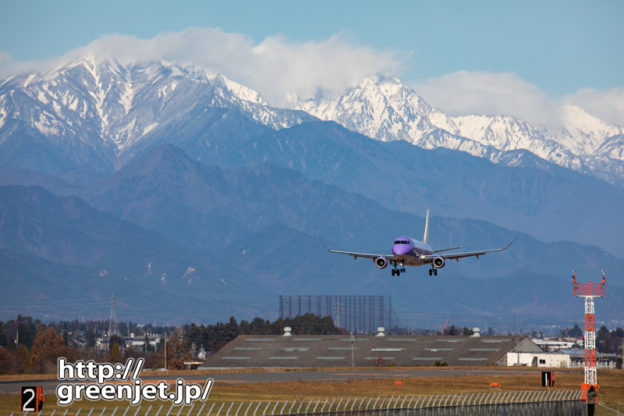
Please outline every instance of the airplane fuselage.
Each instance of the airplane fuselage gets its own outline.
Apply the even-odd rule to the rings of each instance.
[[[414,266],[429,265],[429,275],[437,275],[439,269],[444,268],[447,260],[457,260],[468,257],[476,257],[476,258],[487,253],[504,251],[512,244],[514,240],[504,247],[484,250],[461,252],[450,252],[464,247],[462,246],[435,250],[428,244],[429,238],[429,210],[427,210],[424,234],[422,241],[407,237],[400,237],[394,240],[392,247],[392,254],[382,254],[335,250],[327,249],[333,253],[343,254],[351,256],[355,259],[359,257],[367,258],[372,260],[378,269],[385,269],[388,265],[392,265],[392,275],[399,276],[406,271],[404,266]]]
[[[398,259],[401,264],[412,266],[419,266],[425,264],[421,259],[421,255],[430,255],[433,251],[429,245],[421,241],[413,239],[409,237],[400,237],[394,240],[392,248],[393,255]]]

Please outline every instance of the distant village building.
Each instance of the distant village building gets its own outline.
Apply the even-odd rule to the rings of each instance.
[[[613,369],[617,368],[618,362],[621,358],[617,354],[597,353],[596,356],[596,368],[601,369]],[[582,368],[584,365],[584,349],[566,349],[559,352],[567,354],[570,358],[570,367],[578,367]]]
[[[131,348],[139,350],[145,350],[146,338],[145,336],[135,337],[133,332],[130,337],[125,337],[123,341],[125,348]],[[147,343],[148,341],[150,349],[155,349],[161,341],[161,336],[157,335],[152,335],[147,337]]]
[[[582,338],[580,344],[579,344],[577,340],[546,339],[540,339],[532,338],[531,340],[537,345],[545,352],[552,352],[557,351],[563,349],[570,349],[575,345],[579,345],[582,347]]]

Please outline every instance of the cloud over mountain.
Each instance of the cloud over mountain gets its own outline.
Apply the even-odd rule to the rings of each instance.
[[[564,102],[578,106],[583,108],[593,115],[607,122],[621,126],[624,126],[624,87],[619,87],[606,90],[599,90],[591,88],[585,88],[578,91],[574,94],[568,95],[562,98]]]
[[[572,104],[584,109],[594,116],[618,126],[624,126],[624,88],[615,88],[607,90],[583,89],[563,97],[551,97],[537,86],[526,81],[512,73],[498,73],[474,71],[460,71],[431,79],[409,82],[410,86],[433,105],[452,115],[482,114],[495,115],[512,115],[539,126],[559,127],[564,116],[563,107],[567,104]]]
[[[164,60],[177,63],[198,65],[212,72],[218,72],[237,82],[256,90],[273,105],[292,108],[301,99],[308,99],[318,95],[337,96],[341,91],[358,83],[364,78],[376,75],[403,76],[408,66],[421,66],[426,67],[426,63],[412,62],[409,51],[380,50],[353,41],[346,31],[322,40],[296,41],[280,35],[270,36],[259,42],[244,34],[228,32],[218,28],[203,28],[191,27],[178,32],[164,32],[146,40],[132,35],[113,34],[105,35],[82,47],[70,51],[60,58],[38,62],[19,62],[0,50],[0,77],[6,77],[15,73],[35,70],[46,71],[80,57],[89,56],[104,60],[116,60],[123,64]],[[585,88],[563,97],[552,97],[537,86],[510,72],[461,71],[423,80],[405,80],[410,86],[434,106],[452,115],[486,114],[491,115],[512,115],[536,125],[558,126],[561,122],[563,105],[572,104],[584,109],[594,116],[618,126],[624,126],[624,87],[601,90]]]
[[[208,70],[225,74],[231,79],[258,91],[274,105],[281,106],[291,105],[297,97],[310,97],[320,88],[326,90],[339,90],[365,77],[379,73],[398,73],[402,66],[402,60],[397,53],[377,50],[350,42],[345,34],[337,34],[327,39],[318,41],[296,42],[280,36],[271,36],[258,43],[244,34],[227,33],[220,29],[206,28],[188,28],[182,31],[162,33],[150,39],[142,39],[135,36],[115,34],[103,36],[83,47],[71,51],[59,59],[26,65],[15,62],[8,56],[0,56],[0,75],[6,75],[17,70],[32,69],[45,70],[82,56],[93,56],[103,60],[114,59],[123,64],[138,62],[165,60],[180,63],[190,63],[204,67]]]

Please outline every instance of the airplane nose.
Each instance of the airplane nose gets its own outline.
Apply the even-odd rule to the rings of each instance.
[[[411,246],[406,244],[394,244],[392,250],[395,255],[404,255],[410,252],[411,248]]]

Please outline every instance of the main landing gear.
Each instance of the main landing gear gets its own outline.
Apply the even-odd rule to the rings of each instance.
[[[429,276],[435,275],[436,277],[438,273],[437,274],[437,269],[432,268],[430,269],[429,270]]]
[[[392,270],[392,276],[399,276],[402,274],[400,273],[405,273],[406,271],[405,267],[399,268],[398,268],[395,266]]]

